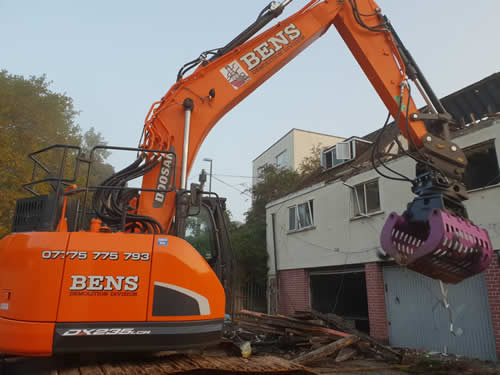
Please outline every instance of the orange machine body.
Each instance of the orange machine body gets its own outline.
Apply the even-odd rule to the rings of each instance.
[[[159,350],[208,344],[219,340],[224,317],[225,297],[223,288],[213,271],[200,254],[185,241],[176,237],[161,235],[128,235],[120,233],[85,233],[34,232],[13,234],[0,241],[0,258],[3,262],[0,277],[0,352],[27,355],[49,355],[60,352],[114,350]]]

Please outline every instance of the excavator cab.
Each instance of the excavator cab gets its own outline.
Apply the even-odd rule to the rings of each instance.
[[[195,204],[190,207],[189,215],[186,221],[185,228],[182,232],[182,237],[196,249],[204,258],[218,277],[224,288],[226,296],[226,313],[233,313],[232,299],[233,255],[231,242],[229,234],[228,221],[226,209],[226,199],[219,197],[216,193],[210,192],[203,192],[200,190],[202,197],[198,204]],[[201,187],[197,183],[197,188]]]

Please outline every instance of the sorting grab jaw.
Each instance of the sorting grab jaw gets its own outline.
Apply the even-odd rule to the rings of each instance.
[[[398,264],[406,266],[412,270],[438,280],[448,283],[455,284],[467,278],[475,275],[485,270],[491,262],[493,253],[492,246],[487,231],[480,228],[465,220],[438,209],[434,209],[429,219],[428,228],[424,229],[421,225],[411,223],[404,217],[392,212],[383,228],[381,236],[381,244],[384,251],[393,258]]]

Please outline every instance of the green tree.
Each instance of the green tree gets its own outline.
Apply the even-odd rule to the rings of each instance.
[[[101,149],[96,149],[92,155],[92,165],[91,174],[89,180],[89,186],[95,186],[101,184],[105,179],[109,177],[115,172],[113,166],[106,162],[106,159],[110,156],[111,152],[109,150]],[[94,127],[92,127],[84,133],[82,138],[82,151],[87,158],[90,158],[90,153],[94,147],[100,145],[105,146],[107,143],[101,133],[96,131]],[[82,171],[86,179],[87,170],[85,167]],[[85,179],[79,179],[83,182]]]
[[[266,165],[260,169],[257,183],[250,189],[253,199],[251,208],[247,213],[247,222],[265,222],[265,208],[266,204],[285,195],[294,189],[302,180],[301,175],[296,171],[286,168],[279,168],[273,165]]]
[[[94,127],[92,127],[84,133],[82,143],[82,150],[89,159],[90,153],[93,148],[100,145],[108,145],[101,133],[96,131]],[[93,161],[97,161],[102,163],[110,156],[111,152],[109,150],[99,149],[94,151],[93,156]]]
[[[21,76],[8,74],[4,69],[0,73],[0,150],[0,164],[2,173],[0,173],[0,237],[4,236],[10,230],[15,200],[27,195],[21,186],[30,180],[33,163],[26,157],[30,153],[55,143],[80,144],[81,140],[80,128],[75,121],[78,112],[74,109],[72,99],[65,94],[55,93],[49,89],[50,83],[45,76],[25,78]]]
[[[302,177],[298,172],[285,168],[278,168],[272,165],[267,165],[259,171],[259,181],[250,190],[253,197],[252,206],[246,214],[246,222],[240,226],[231,225],[231,238],[235,254],[236,262],[242,272],[241,277],[248,279],[253,278],[259,285],[265,285],[267,277],[266,223],[266,212],[265,208],[266,204],[285,195],[290,192],[302,181]]]
[[[321,143],[316,144],[311,147],[310,154],[303,159],[299,165],[298,170],[304,179],[316,173],[321,170],[321,153],[323,149]]]
[[[83,152],[87,154],[91,148],[98,144],[106,144],[102,135],[93,128],[82,134],[76,120],[78,113],[74,108],[72,99],[65,94],[57,93],[50,89],[50,83],[44,75],[39,77],[32,76],[28,78],[10,74],[4,70],[0,70],[0,147],[2,151],[0,155],[0,232],[0,239],[10,231],[16,200],[30,195],[23,188],[23,184],[32,180],[33,162],[28,158],[28,154],[54,144],[68,144],[82,147]],[[90,185],[96,185],[114,172],[113,167],[105,162],[110,152],[103,150],[96,154]],[[49,170],[48,175],[58,176],[63,153],[62,149],[57,149],[36,156]],[[65,177],[72,177],[76,161],[76,152],[69,153],[65,165]],[[42,194],[50,192],[49,185],[42,186],[38,185],[37,191]],[[82,184],[86,175],[86,168],[82,169],[77,183]],[[37,179],[48,176],[38,168]]]

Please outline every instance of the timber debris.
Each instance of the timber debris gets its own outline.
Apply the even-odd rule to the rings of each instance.
[[[226,332],[226,338],[230,339],[236,347],[244,343],[249,342],[256,353],[272,353],[291,360],[296,363],[307,365],[326,359],[332,359],[337,363],[358,359],[371,359],[382,360],[388,363],[402,363],[403,353],[384,344],[364,333],[357,330],[338,316],[331,314],[324,314],[316,312],[299,312],[292,316],[278,315],[270,315],[251,311],[243,310],[233,316],[232,328]]]

